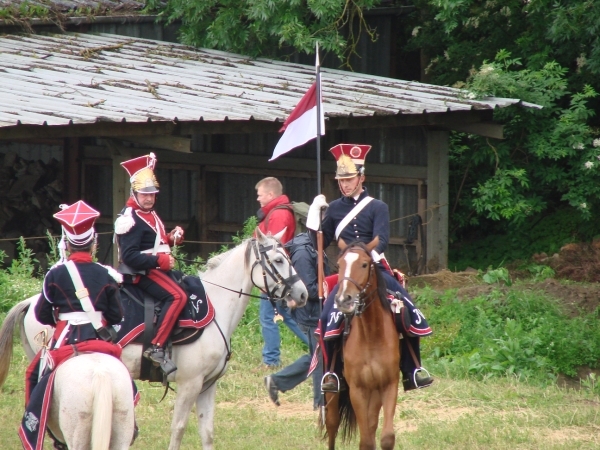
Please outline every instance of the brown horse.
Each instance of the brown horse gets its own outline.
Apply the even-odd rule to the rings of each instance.
[[[337,393],[325,393],[325,427],[329,442],[329,449],[334,449],[336,437],[341,424],[343,439],[351,438],[358,426],[360,437],[360,450],[376,449],[376,434],[380,411],[383,407],[383,426],[380,443],[382,449],[393,449],[395,444],[393,421],[397,399],[399,379],[399,335],[395,327],[385,289],[385,282],[371,257],[371,250],[377,246],[379,240],[377,236],[373,241],[366,245],[362,243],[353,243],[347,246],[341,239],[339,244],[341,251],[338,261],[339,270],[338,283],[339,288],[335,300],[338,310],[351,317],[349,333],[343,344],[344,376],[348,388]]]

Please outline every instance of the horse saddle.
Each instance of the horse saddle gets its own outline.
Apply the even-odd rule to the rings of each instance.
[[[140,289],[134,284],[126,284],[121,287],[121,298],[124,311],[124,317],[120,324],[114,326],[117,332],[117,342],[122,348],[132,342],[143,343],[145,347],[154,336],[158,328],[157,324],[164,302],[159,302]],[[187,301],[170,336],[171,345],[178,345],[193,342],[200,337],[204,328],[214,320],[215,313],[214,308],[207,296],[201,281],[198,277],[185,275],[177,279],[187,295]]]

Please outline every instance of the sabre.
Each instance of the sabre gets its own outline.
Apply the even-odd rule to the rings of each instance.
[[[48,334],[48,330],[44,329],[37,334],[34,338],[34,341],[41,346],[40,363],[38,374],[38,382],[40,381],[44,374],[47,367],[49,367],[48,361],[49,357],[49,352],[48,354],[49,347],[48,345],[49,341]]]

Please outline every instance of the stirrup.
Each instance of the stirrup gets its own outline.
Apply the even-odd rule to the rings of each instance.
[[[341,385],[339,377],[335,372],[326,372],[323,376],[321,382],[321,393],[329,392],[330,393],[339,393]],[[334,377],[337,383],[337,388],[334,390],[330,390],[328,389],[324,390],[323,387],[325,380],[326,376],[327,377],[330,376]]]
[[[431,386],[434,380],[433,379],[428,371],[422,367],[416,369],[413,373],[412,378],[404,379],[402,381],[403,387],[405,392],[408,391],[425,388]],[[417,378],[417,374],[421,372],[427,373],[426,377]]]
[[[165,375],[168,375],[177,370],[177,368],[173,361],[167,356],[165,354],[163,362],[160,365],[161,370],[163,371]]]

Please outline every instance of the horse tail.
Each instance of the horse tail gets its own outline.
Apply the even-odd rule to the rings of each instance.
[[[91,450],[108,450],[110,445],[111,435],[113,404],[113,399],[110,373],[104,367],[100,366],[95,368],[92,380],[93,403],[92,412],[92,417]]]
[[[22,316],[27,310],[30,304],[30,299],[26,299],[13,307],[8,313],[0,329],[0,386],[3,385],[7,377],[13,353],[13,339],[14,329],[18,324]]]
[[[339,396],[338,409],[340,416],[341,437],[343,442],[347,442],[352,439],[357,429],[356,416],[350,400],[350,390],[349,387],[339,392]]]

